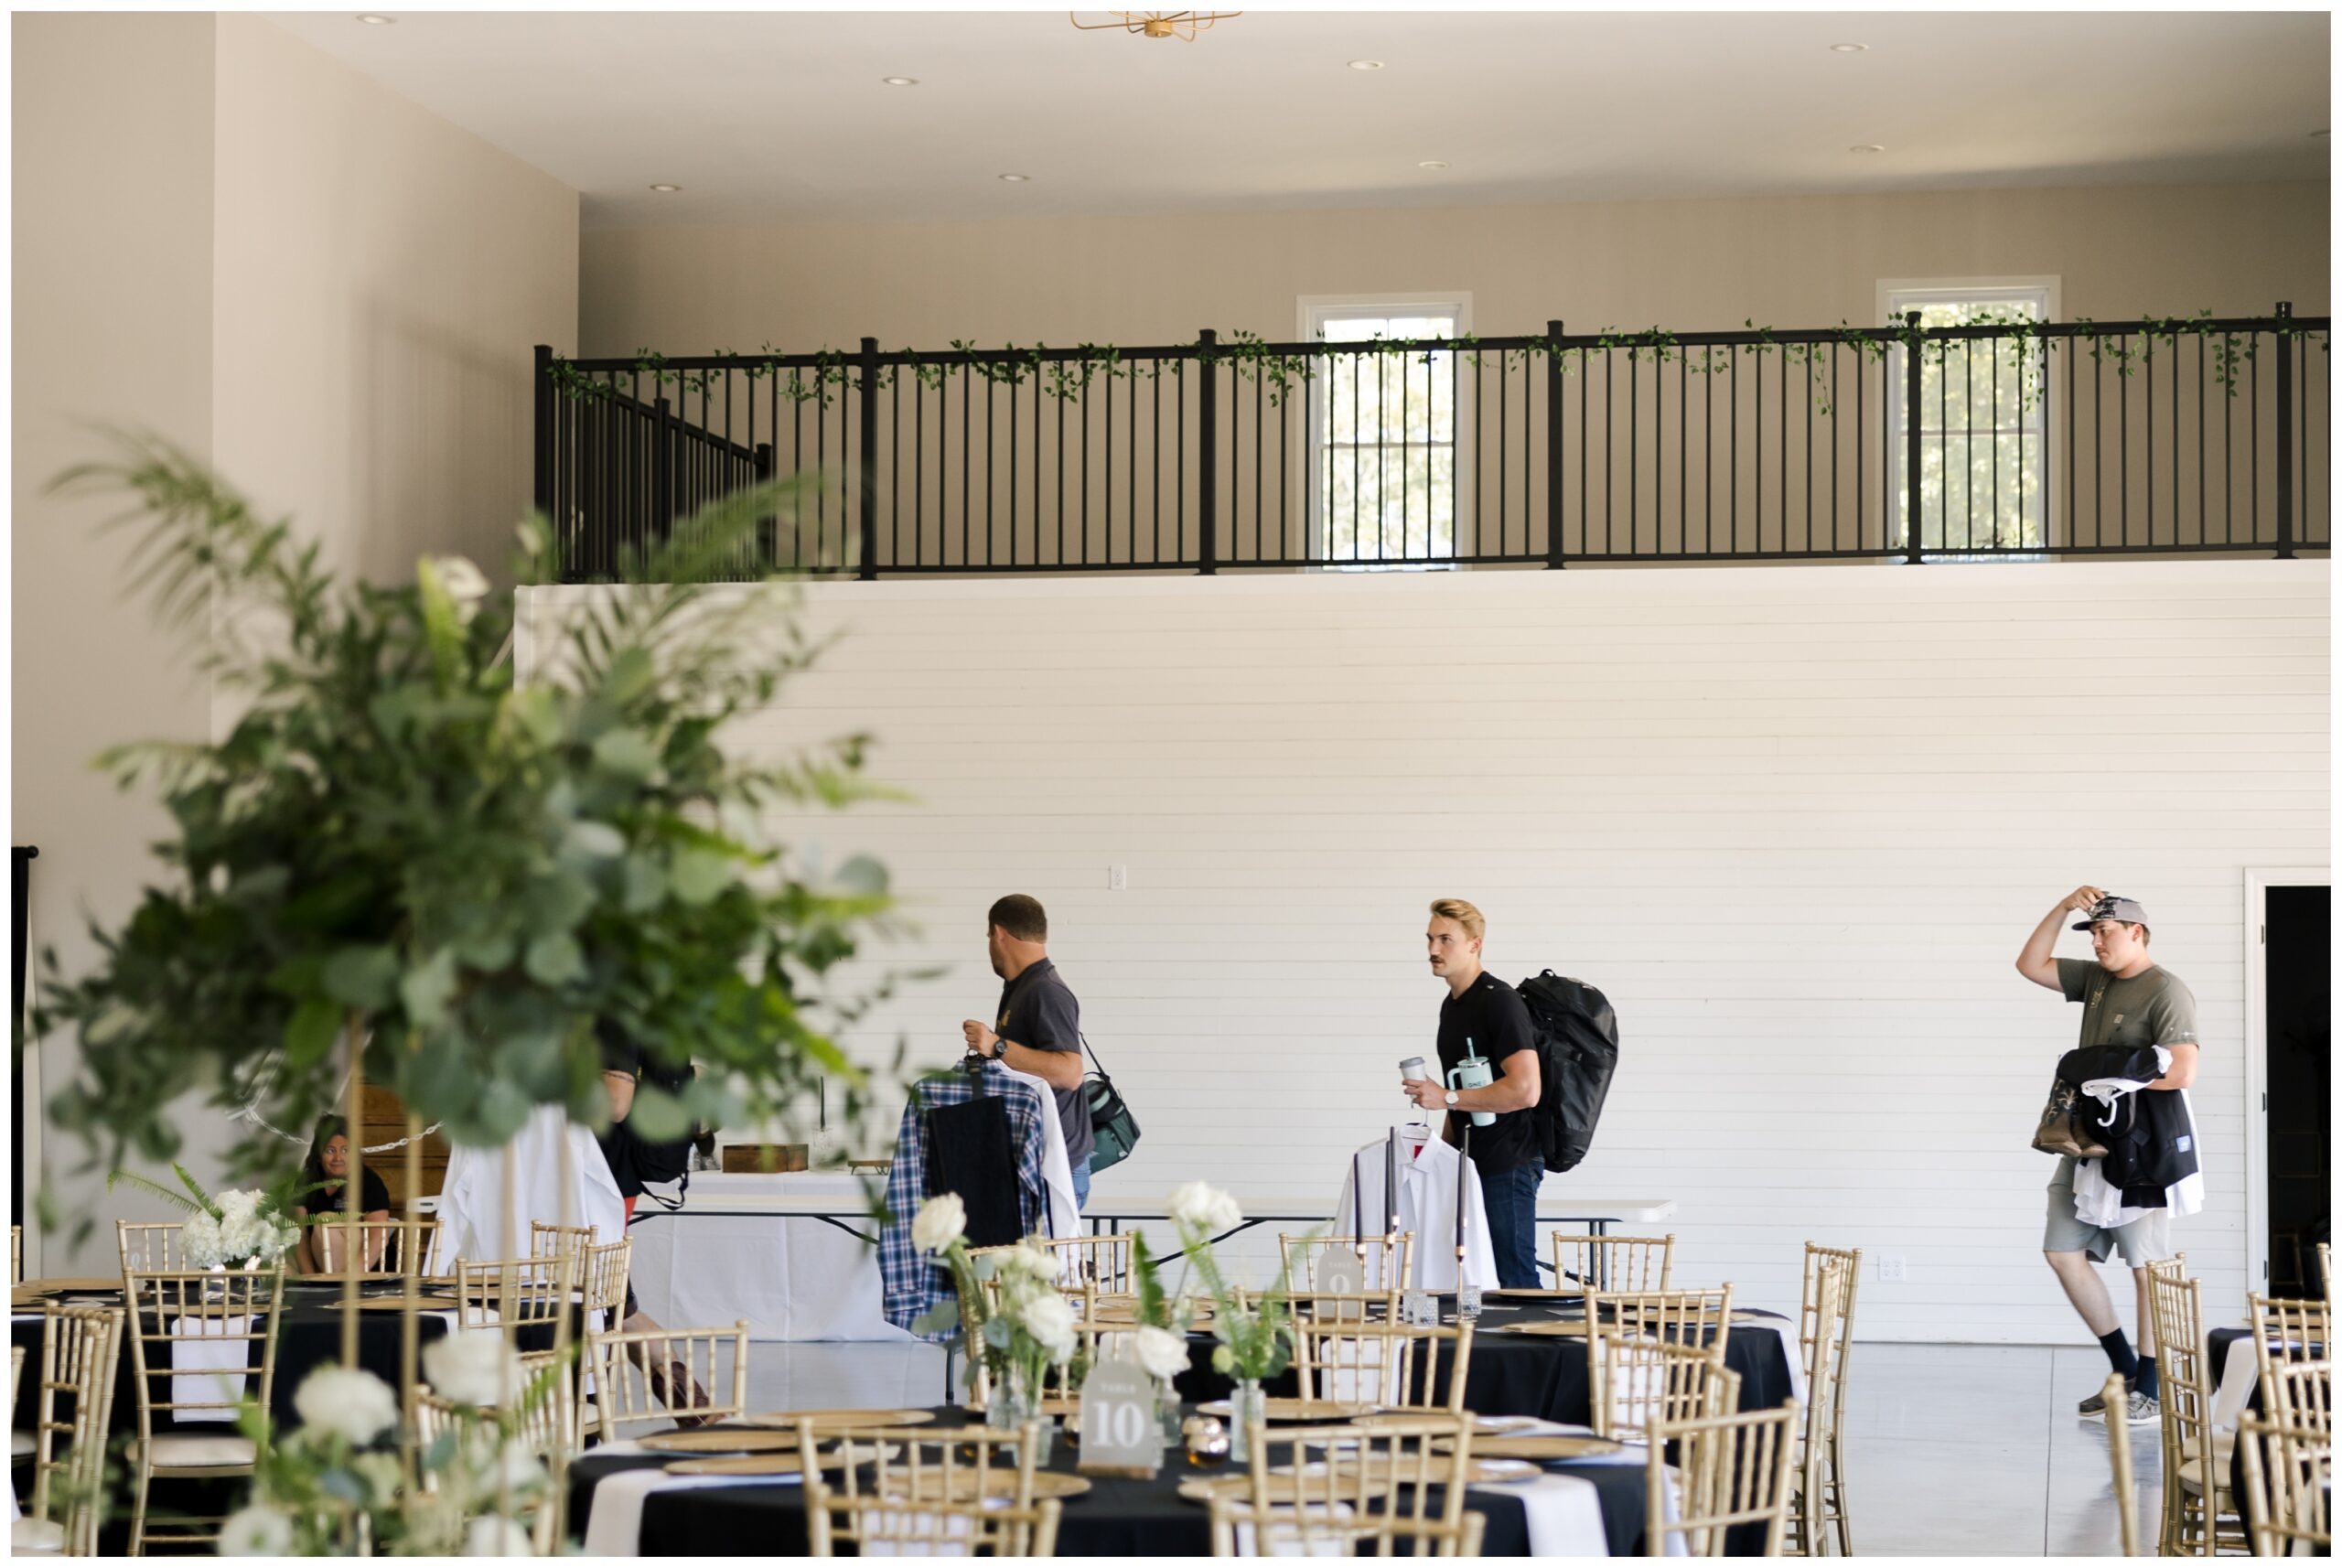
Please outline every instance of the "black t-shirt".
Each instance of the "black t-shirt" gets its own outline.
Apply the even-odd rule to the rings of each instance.
[[[371,1166],[362,1171],[363,1201],[359,1215],[388,1210],[391,1207],[386,1187]],[[343,1212],[348,1190],[347,1179],[334,1185],[331,1190],[321,1190],[309,1194],[303,1206],[312,1214]]]
[[[1515,1052],[1535,1048],[1532,1027],[1524,1004],[1512,987],[1485,972],[1460,996],[1442,1002],[1436,1045],[1443,1075],[1473,1053],[1489,1060],[1495,1078],[1502,1078],[1502,1062]],[[1536,1134],[1533,1108],[1497,1113],[1493,1124],[1471,1127],[1470,1153],[1476,1166],[1485,1174],[1499,1174],[1543,1158]],[[1451,1111],[1445,1140],[1457,1144],[1470,1112]]]
[[[1030,965],[1004,987],[994,1031],[1002,1038],[1032,1050],[1080,1053],[1079,1004],[1050,960],[1044,958]],[[1083,1090],[1054,1090],[1069,1162],[1077,1165],[1090,1155],[1094,1143]]]

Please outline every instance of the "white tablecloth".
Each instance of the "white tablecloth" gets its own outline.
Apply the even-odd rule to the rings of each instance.
[[[862,1177],[846,1172],[757,1174],[693,1173],[682,1212],[657,1213],[650,1197],[639,1200],[633,1227],[632,1279],[639,1306],[656,1321],[671,1325],[727,1324],[746,1318],[753,1338],[764,1340],[909,1340],[911,1337],[884,1321],[876,1249],[823,1219],[770,1214],[714,1214],[734,1199],[782,1197],[837,1199],[840,1208],[858,1208],[865,1199]],[[874,1222],[864,1214],[843,1222],[875,1236]]]

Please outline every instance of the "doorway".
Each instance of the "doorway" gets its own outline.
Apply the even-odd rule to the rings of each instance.
[[[2326,1294],[2316,1258],[2316,1244],[2329,1240],[2332,1140],[2330,888],[2328,873],[2268,871],[2248,876],[2248,1096],[2249,1240],[2261,1266],[2252,1270],[2258,1288],[2276,1296],[2316,1298]]]

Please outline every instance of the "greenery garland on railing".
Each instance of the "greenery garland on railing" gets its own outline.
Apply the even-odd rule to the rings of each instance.
[[[1096,381],[1154,381],[1184,359],[1126,360],[1117,346],[1084,342],[1069,350],[1052,350],[1044,343],[985,351],[965,339],[949,344],[988,385],[1015,388],[1034,380],[1061,403],[1084,394]],[[781,352],[767,342],[756,356],[718,349],[721,370],[671,370],[667,355],[639,349],[631,371],[650,377],[654,388],[706,395],[719,374],[738,371],[752,383],[770,376],[779,397],[829,408],[834,392],[862,391],[858,355],[823,347],[807,366],[783,367]],[[2216,331],[2208,307],[2191,317],[2145,317],[2134,327],[2100,327],[2088,317],[2075,319],[2086,331],[2063,335],[2087,343],[2094,364],[2111,359],[2122,378],[2154,361],[2158,340],[2176,350],[2183,338],[2213,339],[2212,374],[2229,397],[2237,395],[2240,371],[2258,361],[2258,334]],[[1550,338],[1495,350],[1500,372],[1526,367],[1534,357],[1551,357],[1563,375],[1582,371],[1590,356],[1624,350],[1629,364],[1681,364],[1686,374],[1726,374],[1738,359],[1737,348],[1718,367],[1714,344],[1684,348],[1678,334],[1655,325],[1637,332],[1605,328],[1592,343],[1563,347]],[[1953,342],[1906,320],[1871,328],[1842,322],[1822,341],[1782,342],[1751,318],[1743,323],[1756,341],[1742,347],[1759,362],[1777,351],[1784,367],[1814,370],[1842,348],[1882,364],[1897,347],[1919,352],[1923,364],[1943,365]],[[1241,381],[1260,381],[1273,408],[1316,379],[1319,352],[1278,353],[1259,335],[1241,329],[1194,356],[1206,365],[1226,362]],[[1477,371],[1485,364],[1480,338],[1467,332],[1454,338],[1369,338],[1353,350],[1401,357],[1454,353]],[[2044,324],[2014,312],[1986,309],[1960,326],[1995,328],[1994,350],[2023,364],[2036,342],[2045,342]],[[876,368],[876,391],[892,391],[902,370],[928,391],[940,391],[946,367],[907,349]],[[580,371],[573,360],[555,355],[550,372],[556,389],[573,400],[618,397],[618,384]],[[2279,338],[2314,339],[2330,352],[2328,334],[2322,329],[2280,325],[2266,329]],[[2019,376],[2019,404],[2029,413],[2041,395],[2034,378]],[[1816,389],[1816,407],[1826,415],[1834,412],[1827,389]]]

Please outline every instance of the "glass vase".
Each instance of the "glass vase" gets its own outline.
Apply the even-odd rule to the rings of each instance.
[[[1046,1466],[1052,1454],[1056,1420],[1041,1414],[1037,1385],[1022,1369],[995,1365],[992,1371],[989,1395],[985,1409],[985,1425],[996,1431],[1015,1432],[1030,1422],[1037,1423],[1036,1466]]]
[[[1165,1440],[1166,1453],[1176,1455],[1185,1441],[1179,1398],[1173,1378],[1157,1379],[1157,1412]]]
[[[1265,1399],[1258,1380],[1240,1379],[1231,1392],[1230,1424],[1230,1459],[1232,1464],[1246,1465],[1250,1463],[1250,1445],[1252,1424],[1265,1417]]]

